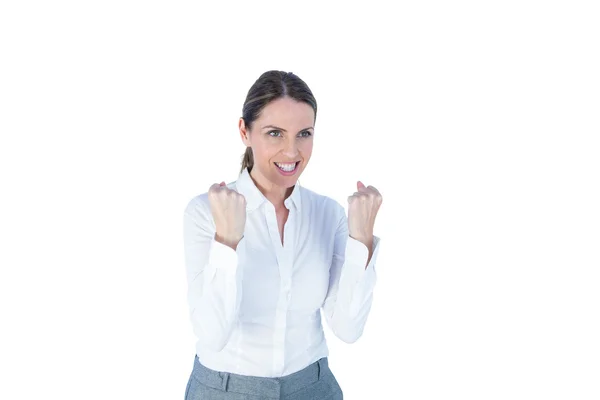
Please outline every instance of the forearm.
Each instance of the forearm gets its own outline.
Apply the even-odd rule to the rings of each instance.
[[[188,274],[188,297],[190,316],[196,337],[209,348],[215,351],[220,351],[227,343],[233,329],[237,322],[242,293],[244,247],[243,242],[238,243],[235,250],[224,244],[214,240],[202,248],[189,247],[187,252]]]
[[[333,332],[342,340],[349,343],[356,341],[362,334],[371,307],[374,288],[376,282],[375,263],[379,247],[379,238],[373,236],[372,243],[372,249],[370,253],[364,243],[349,236],[346,246],[343,264],[335,263],[333,269],[333,282],[330,293],[323,307],[330,326]]]
[[[195,289],[189,291],[190,315],[195,336],[209,348],[215,351],[219,351],[227,344],[234,326],[238,321],[239,307],[242,294],[242,270],[238,267],[231,269],[216,269],[209,266],[205,271],[201,294],[197,293]]]

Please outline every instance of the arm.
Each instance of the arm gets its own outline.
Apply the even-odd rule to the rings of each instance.
[[[221,351],[226,344],[237,321],[240,302],[242,294],[242,269],[240,265],[244,259],[245,247],[245,238],[241,239],[237,246],[236,250],[215,240],[215,232],[214,225],[208,204],[194,199],[188,205],[184,212],[183,226],[186,272],[188,289],[187,296],[189,307],[189,311],[194,333],[201,342],[214,351]]]
[[[322,308],[328,325],[336,336],[347,343],[353,343],[361,336],[372,304],[373,292],[376,280],[375,264],[379,248],[380,237],[373,236],[373,245],[372,254],[369,259],[369,250],[365,244],[349,236],[347,218],[343,209],[342,210],[334,240],[334,248],[330,273],[329,289]]]

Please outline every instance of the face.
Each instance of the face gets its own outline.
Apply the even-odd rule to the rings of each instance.
[[[294,186],[310,159],[312,153],[315,116],[313,108],[305,102],[300,102],[288,97],[283,97],[270,102],[263,108],[258,119],[253,122],[251,132],[246,129],[243,119],[239,121],[240,134],[245,145],[252,148],[254,159],[254,165],[251,172],[252,177],[261,185],[267,189],[273,189],[274,185],[286,189]]]

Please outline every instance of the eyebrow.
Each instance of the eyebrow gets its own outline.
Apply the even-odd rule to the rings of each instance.
[[[273,125],[265,125],[267,126],[263,126],[262,129],[267,129],[267,128],[279,130],[285,132],[287,132],[288,131],[284,129]],[[313,130],[315,129],[311,126],[303,129],[298,132],[301,132],[309,129],[313,129]]]

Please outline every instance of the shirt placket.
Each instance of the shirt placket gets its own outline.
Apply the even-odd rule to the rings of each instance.
[[[282,247],[274,206],[268,208],[267,222],[271,238],[276,254],[280,276],[279,294],[275,314],[274,346],[273,359],[273,369],[275,374],[283,375],[285,367],[285,348],[287,321],[287,314],[291,297],[292,277],[293,263],[294,223],[295,215],[293,207],[291,207],[287,220],[284,226],[284,243]]]

